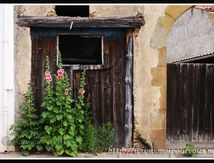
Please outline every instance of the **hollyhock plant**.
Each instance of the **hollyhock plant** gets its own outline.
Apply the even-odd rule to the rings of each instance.
[[[44,143],[46,146],[47,151],[51,151],[58,155],[58,156],[66,154],[72,156],[76,156],[78,152],[78,147],[81,142],[82,142],[82,138],[77,135],[76,132],[76,126],[74,123],[74,115],[72,107],[73,100],[71,97],[71,89],[69,79],[66,73],[62,67],[62,66],[61,54],[58,55],[58,69],[55,75],[54,76],[54,92],[52,86],[52,90],[53,94],[52,99],[50,99],[44,103],[49,105],[43,109],[45,110],[42,114],[44,121],[45,119],[44,127],[45,133],[42,139]],[[46,74],[47,79],[50,80],[48,71]]]

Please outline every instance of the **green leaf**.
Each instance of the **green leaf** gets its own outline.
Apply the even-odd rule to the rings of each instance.
[[[56,150],[56,152],[58,155],[62,155],[64,152],[63,145],[59,144],[55,146]]]
[[[51,126],[45,126],[45,130],[48,135],[50,135],[52,128]]]
[[[71,115],[67,115],[68,120],[69,122],[73,122],[74,120],[73,116]]]
[[[47,106],[47,110],[51,111],[52,109],[53,111],[53,107],[51,106]]]
[[[64,130],[65,129],[61,128],[59,130],[60,135],[63,135],[64,134]]]
[[[45,146],[46,150],[50,152],[51,151],[53,151],[53,147],[51,145],[47,145]]]
[[[68,125],[67,121],[63,121],[63,126],[67,127]]]
[[[36,148],[38,151],[42,151],[43,150],[43,146],[41,145],[36,145]]]
[[[82,119],[78,119],[78,121],[80,124],[83,120]]]
[[[80,125],[80,129],[84,129],[84,125]]]
[[[45,118],[49,115],[49,112],[46,112],[46,111],[42,113],[42,117]]]
[[[64,135],[64,141],[66,141],[70,139],[70,136],[68,135]]]
[[[66,154],[72,157],[73,157],[77,156],[77,152],[75,150],[74,152],[70,150],[66,149],[65,152]]]
[[[73,143],[73,142],[69,140],[65,140],[67,141],[64,141],[64,143],[66,146],[67,147],[71,147]]]
[[[62,105],[61,101],[57,101],[56,103],[59,107],[60,106]]]
[[[82,141],[82,137],[78,136],[76,139],[76,140],[80,145]]]
[[[59,121],[64,117],[61,115],[56,115],[56,119]]]
[[[50,122],[51,124],[55,122],[56,122],[56,118],[54,117],[53,116],[50,120]]]
[[[69,128],[68,132],[70,135],[74,135],[75,131],[74,127],[70,127],[70,130]]]

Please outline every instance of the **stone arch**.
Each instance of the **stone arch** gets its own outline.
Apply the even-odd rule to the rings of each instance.
[[[159,17],[156,25],[155,30],[151,39],[150,44],[151,47],[157,49],[161,48],[166,47],[166,43],[168,36],[169,32],[171,29],[175,21],[186,11],[192,7],[193,6],[167,6],[165,10],[164,16]],[[159,38],[160,36],[161,38],[161,39]]]
[[[151,113],[154,114],[158,114],[162,122],[159,123],[164,123],[166,124],[166,100],[167,99],[166,94],[166,64],[167,66],[166,57],[166,47],[168,36],[169,33],[173,26],[173,25],[178,18],[189,9],[193,7],[193,5],[170,5],[172,6],[167,6],[164,11],[164,15],[159,17],[152,37],[150,41],[150,47],[157,50],[159,57],[158,56],[159,59],[157,67],[152,68],[151,71],[153,77],[152,82],[152,86],[159,87],[160,91],[159,105],[158,112],[156,113]],[[160,148],[164,148],[166,145],[166,125],[163,127],[164,128],[152,128],[153,131],[152,131],[150,136],[151,140],[151,142],[155,142],[155,146]]]

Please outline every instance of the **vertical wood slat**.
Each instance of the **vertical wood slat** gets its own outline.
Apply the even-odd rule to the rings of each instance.
[[[176,126],[173,126],[173,141],[178,141],[179,139],[178,140],[180,126],[179,125],[182,119],[181,120],[181,116],[183,119],[182,115],[180,107],[179,108],[176,104],[176,109],[174,112],[173,110],[174,118],[175,123],[173,124]],[[181,99],[181,92],[180,88],[181,90],[180,86],[181,80],[183,78],[179,78],[178,74],[179,75],[181,71],[181,69],[180,65],[178,66],[177,67],[176,72],[175,76],[176,74],[176,83],[177,81],[176,85],[178,88],[176,94],[176,98],[177,96],[176,100],[181,100],[180,97]],[[180,103],[181,105],[182,103],[180,101],[179,101]],[[177,118],[178,117],[180,118]]]
[[[209,139],[210,137],[209,141],[213,141],[213,135],[214,137],[213,132],[213,126],[214,128],[213,119],[214,119],[213,116],[214,103],[211,101],[213,101],[214,93],[214,82],[212,81],[210,82],[211,86],[209,98],[211,103],[210,108],[210,119],[209,117],[210,121],[210,135]],[[214,73],[214,66],[211,66],[210,75],[213,75]]]
[[[44,95],[44,81],[45,63],[46,57],[48,54],[49,58],[51,71],[52,77],[56,70],[56,37],[51,35],[47,36],[42,33],[37,31],[38,30],[31,30],[32,46],[32,55],[31,74],[31,80],[33,89],[35,96],[35,107],[37,108],[37,112],[40,113],[42,110],[41,105]]]
[[[197,101],[199,97],[201,101],[200,103],[199,116],[200,121],[199,122],[199,142],[204,141],[204,114],[205,98],[204,100],[205,96],[205,90],[204,92],[205,81],[205,73],[206,71],[204,66],[200,64],[196,65],[199,66],[200,75],[195,79],[197,80],[201,80],[201,84],[200,82],[201,85],[198,85],[198,89],[200,89],[200,95],[198,97],[197,99],[196,97]]]
[[[170,109],[171,107],[172,109],[171,105],[170,100],[171,102],[171,97],[173,96],[168,96],[168,93],[169,91],[167,91],[167,98],[166,101],[167,99],[166,106],[167,110],[166,115],[166,131],[167,143],[172,142],[171,137],[171,128],[170,128],[171,126],[169,122],[171,122],[171,117],[173,117],[169,114],[172,113]],[[168,64],[167,67],[167,90],[170,88],[171,88],[171,86],[173,82],[172,79],[170,83],[169,81],[169,78],[168,77],[171,72],[171,70],[174,70],[171,68],[171,64]]]
[[[124,74],[125,75],[124,70],[125,72],[125,64],[124,60],[125,56],[125,42],[124,33],[119,31],[116,35],[116,33],[110,37],[108,37],[108,41],[114,42],[114,45],[110,43],[109,50],[111,50],[112,59],[111,57],[112,71],[112,82],[113,88],[112,86],[113,96],[113,122],[115,129],[115,140],[117,145],[119,145],[118,147],[124,146],[125,136],[124,126],[125,120],[124,121],[125,113],[125,96],[124,98],[125,91],[124,87],[125,88],[124,84],[125,80]]]
[[[167,75],[167,137],[168,141],[181,142],[209,142],[213,141],[213,129],[212,129],[214,121],[213,118],[213,113],[214,99],[213,101],[214,93],[214,65],[210,64],[186,63],[182,63],[180,64],[167,64]]]
[[[127,37],[127,47],[126,62],[126,66],[125,83],[125,147],[130,147],[132,140],[132,128],[133,118],[132,120],[133,115],[132,108],[133,108],[132,103],[132,93],[131,95],[132,89],[132,64],[133,46],[133,36],[130,32]]]
[[[209,122],[209,118],[207,114],[209,114],[209,98],[208,100],[209,96],[209,89],[211,89],[206,86],[210,86],[209,83],[209,72],[208,68],[209,69],[208,65],[204,65],[205,67],[206,72],[205,73],[205,78],[204,89],[205,95],[204,99],[205,97],[204,110],[204,121],[203,125],[204,131],[204,140],[207,141],[208,137],[208,131],[209,123],[207,123],[207,119]]]

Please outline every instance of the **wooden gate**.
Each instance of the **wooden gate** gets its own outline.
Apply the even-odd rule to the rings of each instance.
[[[167,67],[167,138],[169,142],[210,142],[214,140],[213,138],[214,132],[213,133],[214,121],[213,115],[214,99],[214,64],[183,63],[179,63],[177,64],[168,64]]]

